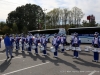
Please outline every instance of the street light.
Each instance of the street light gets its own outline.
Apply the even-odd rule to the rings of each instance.
[[[46,15],[44,15],[45,21],[45,30],[46,28]],[[42,10],[44,11],[44,14],[47,9]]]

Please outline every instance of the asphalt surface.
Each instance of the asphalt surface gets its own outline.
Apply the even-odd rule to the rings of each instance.
[[[88,45],[85,45],[87,44],[81,45],[82,50],[83,51],[79,52],[79,58],[75,59],[73,59],[73,52],[71,51],[66,51],[63,53],[60,52],[60,49],[58,53],[58,58],[54,58],[53,56],[54,56],[52,52],[50,50],[51,45],[49,42],[47,50],[47,56],[43,56],[43,52],[42,54],[39,49],[39,55],[37,55],[33,54],[36,52],[33,50],[32,49],[32,53],[27,53],[27,49],[25,52],[21,52],[21,48],[19,51],[16,51],[14,48],[13,52],[14,58],[12,59],[6,60],[6,56],[5,47],[3,41],[2,42],[2,47],[0,49],[0,75],[100,75],[100,61],[99,63],[93,62],[92,63],[93,56],[93,52],[89,51],[91,52],[86,52],[84,51],[84,47]]]

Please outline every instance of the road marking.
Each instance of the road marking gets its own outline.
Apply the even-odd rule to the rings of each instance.
[[[11,59],[22,58],[22,57],[21,55],[20,57],[15,57]],[[3,59],[1,60],[0,61],[5,61],[7,59]]]
[[[47,63],[43,63],[36,65],[29,67],[21,69],[14,71],[7,73],[1,75],[7,75],[15,73],[21,71],[26,70],[31,68],[36,67],[49,63],[50,62],[45,62]]]
[[[95,70],[90,73],[87,75],[93,75],[96,71]]]
[[[0,54],[4,54],[5,53],[0,53]]]

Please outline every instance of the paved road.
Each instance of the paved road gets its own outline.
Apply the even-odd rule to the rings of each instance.
[[[17,51],[13,50],[13,54],[15,57],[13,59],[5,60],[6,58],[5,49],[5,47],[2,40],[2,48],[0,50],[0,75],[100,75],[100,63],[98,63],[92,62],[93,57],[93,53],[91,52],[85,52],[83,51],[79,53],[79,57],[81,58],[75,59],[71,58],[73,57],[73,52],[71,51],[66,51],[63,53],[59,52],[61,51],[59,49],[58,58],[53,58],[53,54],[50,50],[49,48],[47,50],[47,56],[42,56],[42,52],[41,54],[39,49],[39,55],[35,55],[34,52],[34,50],[32,50],[32,53],[27,53],[27,51],[26,51],[22,53],[21,50]],[[85,46],[88,46],[86,45],[81,45],[82,50],[83,50]],[[49,46],[50,48],[51,44],[48,44],[48,48]]]

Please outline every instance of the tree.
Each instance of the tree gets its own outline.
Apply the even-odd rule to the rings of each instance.
[[[3,34],[10,33],[10,28],[9,27],[5,25],[2,29]]]
[[[40,19],[44,24],[43,20],[44,22],[44,14],[42,8],[40,6],[33,4],[27,4],[22,6],[15,8],[17,9],[9,13],[6,21],[8,26],[11,28],[12,28],[14,21],[17,25],[19,33],[20,31],[21,33],[24,26],[29,30],[33,30],[38,29],[39,25],[38,27],[39,21]]]
[[[69,25],[72,25],[73,23],[73,12],[71,11],[69,11],[68,17],[68,21]]]
[[[26,27],[24,25],[23,30],[22,32],[24,33],[27,33],[28,31]]]
[[[73,7],[72,10],[68,10],[68,8],[56,8],[47,13],[47,15],[50,17],[46,20],[49,20],[47,21],[48,23],[49,24],[54,27],[56,26],[57,28],[57,25],[65,25],[61,27],[65,27],[66,29],[66,25],[69,23],[70,26],[71,24],[71,27],[76,27],[77,26],[78,27],[80,24],[82,17],[83,19],[84,14],[81,9],[77,7]],[[76,26],[74,26],[72,25],[76,25]]]
[[[48,21],[46,22],[50,23],[51,26],[56,27],[54,26],[59,25],[59,14],[60,8],[55,8],[46,14],[48,15],[47,18]]]
[[[66,8],[64,8],[63,11],[64,15],[63,20],[64,20],[64,24],[65,26],[68,20],[69,10]]]
[[[74,24],[78,26],[76,27],[78,27],[80,23],[82,18],[83,18],[84,14],[81,9],[77,7],[73,7],[72,10],[73,16]]]
[[[14,33],[18,33],[18,28],[16,24],[17,23],[13,23],[13,28],[12,26],[13,32]]]
[[[2,28],[6,25],[8,25],[6,23],[2,21],[1,23],[0,21],[0,31],[2,31]]]

